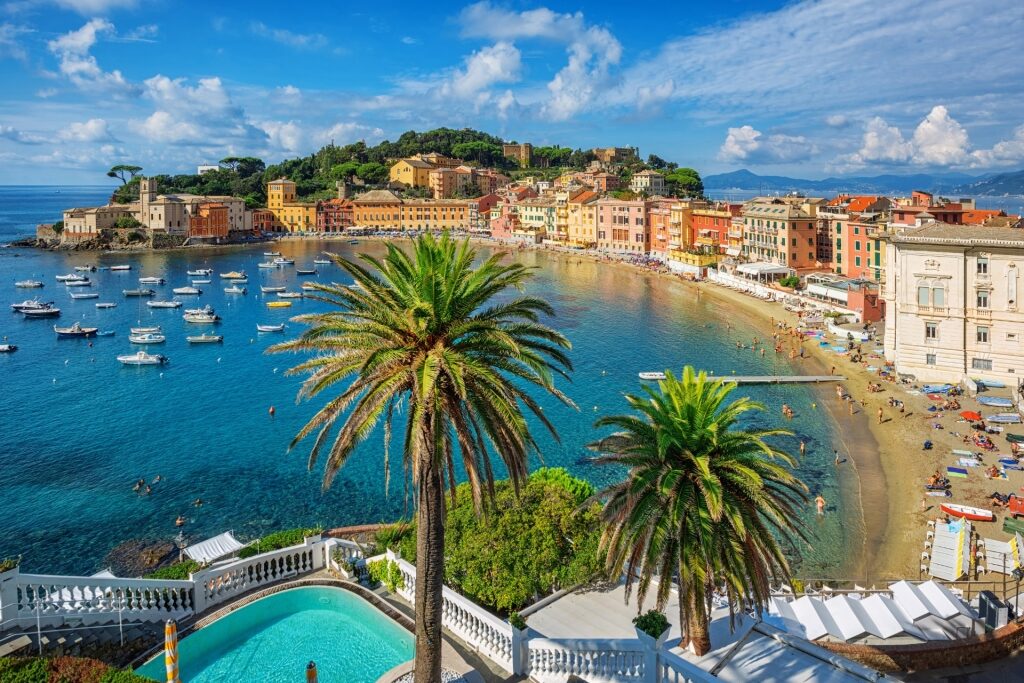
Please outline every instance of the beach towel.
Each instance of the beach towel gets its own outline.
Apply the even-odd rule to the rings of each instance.
[[[871,372],[877,371],[878,368],[875,366],[870,366],[870,365],[865,368],[869,371],[873,371]]]
[[[908,389],[907,394],[913,396],[917,396],[921,395],[922,392],[918,390],[914,389],[915,390],[909,390]]]
[[[952,452],[954,455],[972,457],[975,455],[972,451],[959,449],[953,449]]]
[[[981,465],[980,461],[974,458],[966,458],[962,457],[958,459],[958,465],[962,467],[977,467]]]
[[[1000,459],[999,462],[1000,466],[1008,470],[1020,471],[1024,471],[1024,466],[1012,459],[1008,458],[1006,459]]]
[[[966,468],[960,467],[948,466],[946,469],[948,476],[952,477],[965,478],[969,475]]]
[[[945,400],[944,397],[938,394],[932,393],[928,393],[927,396],[930,400],[936,401],[940,401]]]
[[[849,350],[845,347],[841,346],[831,346],[832,350],[837,353],[842,354],[844,353],[848,353]]]
[[[926,495],[934,497],[952,497],[952,493],[948,490],[938,491],[926,491]]]

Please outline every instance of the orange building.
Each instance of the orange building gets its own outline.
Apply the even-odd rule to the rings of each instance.
[[[660,199],[652,201],[648,214],[650,237],[650,255],[656,258],[667,259],[669,254],[672,223],[672,207],[676,202],[672,200]]]
[[[352,201],[347,199],[336,198],[317,202],[316,215],[316,223],[318,232],[335,233],[342,232],[354,224],[354,211]]]
[[[690,243],[716,253],[725,252],[729,245],[729,230],[732,223],[732,218],[741,215],[743,204],[723,202],[694,202],[692,206],[692,233]]]
[[[840,195],[818,210],[822,222],[821,247],[828,245],[828,249],[823,251],[821,261],[831,263],[834,272],[855,279],[861,278],[879,281],[884,264],[882,254],[881,236],[892,202],[886,197],[870,195]]]
[[[770,262],[796,269],[811,269],[819,267],[818,252],[818,209],[825,203],[823,198],[808,198],[801,196],[760,197],[744,204],[742,213],[744,220],[744,238],[743,255],[750,261]]]
[[[229,226],[228,207],[222,203],[214,202],[207,202],[198,204],[195,212],[190,216],[187,235],[191,238],[224,239],[228,238]]]
[[[387,190],[372,190],[361,195],[352,200],[353,208],[353,223],[356,228],[400,229],[402,200],[393,193]]]

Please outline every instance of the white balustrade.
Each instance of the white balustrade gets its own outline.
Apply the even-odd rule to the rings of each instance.
[[[17,617],[22,623],[26,620],[51,622],[72,619],[84,624],[102,623],[117,620],[119,615],[126,620],[159,621],[169,618],[179,618],[194,613],[192,581],[80,577],[19,574],[16,582]]]
[[[265,553],[220,566],[214,566],[195,573],[191,577],[195,585],[197,606],[200,610],[218,604],[256,588],[312,571],[322,566],[324,543],[317,541]]]
[[[658,653],[658,667],[656,683],[715,683],[720,680],[691,662],[670,651],[663,650]]]
[[[589,681],[606,681],[616,683],[640,682],[645,680],[645,661],[650,653],[639,640],[584,639],[556,640],[541,638],[530,638],[527,642],[528,652],[527,661],[528,669],[525,673],[541,683],[562,683],[573,675]]]

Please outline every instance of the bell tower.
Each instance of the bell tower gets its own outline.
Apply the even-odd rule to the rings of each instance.
[[[150,221],[150,204],[156,199],[157,195],[156,186],[157,184],[155,179],[144,177],[140,179],[140,222],[149,227]]]

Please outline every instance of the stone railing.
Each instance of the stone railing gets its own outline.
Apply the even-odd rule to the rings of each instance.
[[[643,682],[655,680],[647,675],[657,670],[655,650],[646,648],[639,640],[586,639],[558,640],[533,637],[526,641],[526,674],[540,683],[557,683],[565,681],[572,675],[587,681]]]

